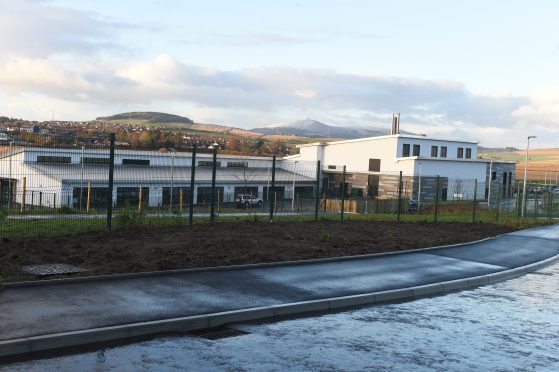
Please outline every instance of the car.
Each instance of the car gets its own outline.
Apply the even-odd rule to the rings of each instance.
[[[243,207],[256,206],[261,207],[263,203],[262,199],[256,196],[248,194],[237,194],[235,198],[235,203],[237,207]]]
[[[427,209],[427,207],[425,204],[421,203],[418,204],[417,200],[416,200],[413,198],[409,198],[408,201],[408,211],[419,211]]]

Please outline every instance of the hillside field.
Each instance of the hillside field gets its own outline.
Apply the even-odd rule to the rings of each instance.
[[[559,148],[547,148],[543,149],[529,149],[529,158],[527,179],[530,181],[545,181],[555,183],[559,182]],[[516,170],[517,179],[522,179],[524,171],[525,150],[507,151],[494,151],[482,150],[478,155],[486,159],[491,157],[503,160],[517,161]]]

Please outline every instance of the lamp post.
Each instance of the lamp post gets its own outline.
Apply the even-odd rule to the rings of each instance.
[[[298,162],[299,161],[294,161],[293,179],[292,186],[292,193],[293,191],[292,198],[292,203],[291,207],[292,213],[294,210],[295,192],[295,172],[296,166]]]
[[[535,138],[537,137],[535,136],[528,136],[527,139],[527,144],[525,158],[524,174],[523,187],[523,199],[522,206],[521,215],[524,219],[525,214],[526,204],[526,197],[527,177],[528,157],[530,139]]]

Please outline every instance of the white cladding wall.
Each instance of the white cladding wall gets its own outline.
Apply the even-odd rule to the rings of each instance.
[[[485,185],[485,178],[487,163],[476,161],[458,161],[432,160],[428,159],[420,160],[402,160],[401,163],[407,163],[414,164],[414,170],[412,175],[425,177],[434,176],[448,177],[448,189],[447,196],[448,200],[463,199],[472,199],[474,195],[475,184],[475,180],[478,179],[477,190],[477,195],[481,196],[484,195]]]
[[[328,168],[328,165],[336,165],[341,166],[345,165],[348,171],[359,172],[369,172],[369,159],[381,159],[380,172],[390,172],[399,170],[396,165],[396,155],[395,148],[397,141],[396,137],[390,138],[376,139],[371,139],[360,141],[352,141],[337,143],[331,143],[324,147],[324,153],[323,168]]]

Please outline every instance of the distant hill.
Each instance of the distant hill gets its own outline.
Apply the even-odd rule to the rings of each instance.
[[[289,135],[307,137],[326,137],[345,138],[349,139],[367,137],[386,135],[390,135],[390,128],[362,127],[354,127],[356,128],[333,126],[314,120],[307,118],[308,119],[294,121],[286,124],[276,124],[260,128],[251,129],[251,131],[266,134]],[[405,134],[410,132],[401,132]]]
[[[182,116],[176,115],[157,112],[131,112],[127,113],[123,113],[110,116],[106,117],[99,117],[95,120],[104,121],[129,120],[140,120],[145,121],[151,123],[177,123],[194,124],[193,120]]]

